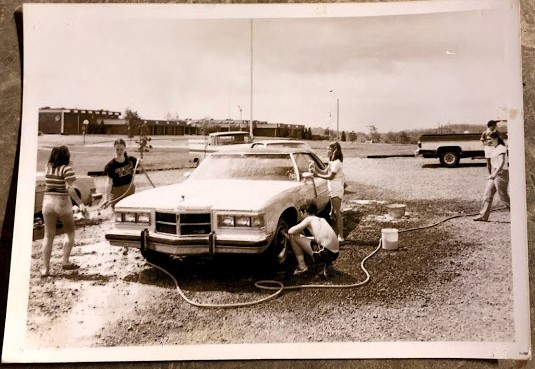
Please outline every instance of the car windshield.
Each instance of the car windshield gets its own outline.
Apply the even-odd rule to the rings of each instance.
[[[251,154],[235,153],[237,154],[217,155],[212,155],[204,160],[202,164],[191,174],[190,179],[202,180],[225,179],[269,180],[295,180],[295,171],[289,154],[280,153],[274,154]]]
[[[228,145],[244,143],[250,143],[251,141],[250,136],[248,135],[237,134],[235,135],[222,135],[218,137],[217,138],[217,143],[220,145]]]

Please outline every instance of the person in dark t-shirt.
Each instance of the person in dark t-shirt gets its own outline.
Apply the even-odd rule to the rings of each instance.
[[[104,202],[105,205],[111,205],[113,210],[117,201],[134,193],[135,193],[135,186],[132,181],[134,176],[134,170],[136,166],[137,160],[136,158],[127,154],[125,150],[126,144],[123,139],[120,138],[114,141],[114,146],[116,154],[115,158],[110,161],[105,167],[104,171],[108,178],[107,181]]]

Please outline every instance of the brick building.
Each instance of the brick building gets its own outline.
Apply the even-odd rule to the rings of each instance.
[[[143,120],[136,122],[131,122],[120,118],[121,113],[107,110],[72,109],[43,107],[39,109],[38,130],[46,134],[82,134],[84,130],[86,134],[138,135],[140,123],[145,129],[145,133],[150,136],[155,135],[197,135],[223,131],[250,131],[249,121],[243,120],[217,120],[213,119],[187,120]],[[298,125],[270,122],[253,120],[253,136],[302,138],[305,129],[305,125]]]
[[[105,132],[100,132],[104,126],[104,121],[119,119],[121,113],[106,110],[74,109],[56,108],[44,107],[39,109],[38,124],[38,130],[46,134],[82,134],[85,121],[86,133],[107,133]]]

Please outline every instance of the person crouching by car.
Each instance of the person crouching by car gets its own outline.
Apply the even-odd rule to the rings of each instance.
[[[43,261],[43,267],[40,271],[42,277],[46,277],[50,275],[50,262],[58,219],[60,220],[67,237],[63,245],[62,269],[67,270],[79,269],[79,266],[69,261],[71,251],[74,244],[75,230],[72,200],[78,205],[82,213],[86,213],[87,209],[78,195],[72,185],[76,178],[75,174],[70,164],[70,154],[69,149],[63,145],[52,149],[48,162],[45,169],[45,191],[43,200],[42,211],[44,223],[44,235],[42,251]]]
[[[283,234],[290,242],[293,251],[297,259],[298,265],[293,275],[299,275],[305,273],[308,269],[304,257],[304,252],[313,258],[311,259],[317,263],[325,263],[324,274],[327,277],[327,266],[337,259],[339,252],[339,244],[337,236],[335,232],[328,222],[323,218],[316,216],[318,209],[315,203],[310,202],[301,206],[299,210],[303,219],[300,223],[290,228],[287,233],[283,231]],[[312,236],[307,238],[303,233],[306,228]]]
[[[491,171],[487,181],[484,193],[484,200],[483,205],[480,211],[480,215],[473,219],[476,221],[488,221],[492,206],[493,199],[496,191],[502,203],[509,209],[510,207],[510,198],[508,193],[509,175],[508,166],[507,149],[504,142],[501,138],[499,132],[496,131],[489,134],[488,140],[492,149],[490,153]]]
[[[126,148],[126,144],[124,140],[120,138],[115,140],[114,145],[116,155],[105,167],[104,172],[107,176],[106,190],[105,191],[104,206],[111,205],[113,210],[114,209],[116,202],[121,199],[135,193],[135,186],[133,182],[134,170],[136,166],[137,160],[136,158],[127,154],[125,148]]]

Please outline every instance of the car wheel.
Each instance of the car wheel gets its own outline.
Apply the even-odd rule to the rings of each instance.
[[[152,263],[150,264],[160,265],[164,263],[169,259],[168,255],[162,254],[156,251],[146,248],[146,238],[148,235],[148,231],[144,230],[141,235],[142,241],[140,247],[140,252],[147,262]]]
[[[440,162],[443,166],[448,167],[453,167],[457,166],[460,160],[460,156],[459,152],[453,151],[442,151],[440,155]]]
[[[288,232],[289,227],[288,223],[284,217],[280,217],[278,222],[276,230],[275,235],[267,251],[268,261],[276,265],[283,265],[286,261],[288,257],[288,253],[291,248],[290,242],[287,238],[283,236],[282,232]]]

